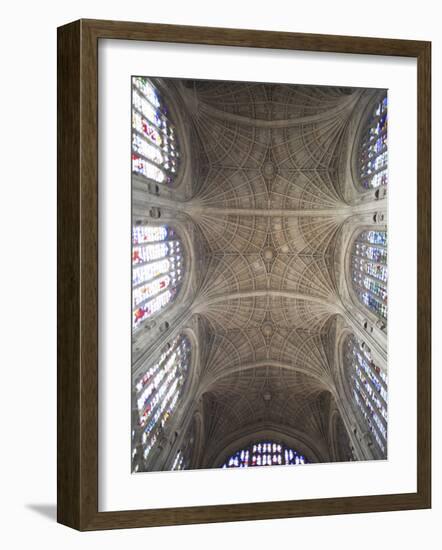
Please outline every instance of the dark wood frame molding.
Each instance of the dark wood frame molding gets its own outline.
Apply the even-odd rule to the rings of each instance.
[[[80,530],[91,530],[338,514],[429,508],[431,504],[431,355],[430,205],[431,197],[431,42],[418,41],[183,26],[95,20],[80,20],[58,28],[58,366],[58,522]],[[128,511],[98,512],[98,248],[97,243],[98,219],[98,130],[97,121],[98,99],[98,39],[117,39],[311,51],[412,57],[417,58],[418,76],[418,251],[418,257],[417,444],[417,493],[302,500]]]

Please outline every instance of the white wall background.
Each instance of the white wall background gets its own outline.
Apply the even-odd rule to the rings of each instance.
[[[7,540],[7,548],[95,548],[100,545],[110,549],[133,545],[149,548],[221,548],[244,543],[259,550],[282,544],[345,549],[437,547],[442,517],[441,465],[442,461],[441,401],[438,396],[441,385],[441,313],[441,285],[436,283],[441,274],[440,217],[442,168],[439,153],[441,149],[442,43],[438,2],[430,0],[393,2],[386,1],[364,12],[362,3],[346,0],[282,1],[261,4],[255,0],[225,0],[215,3],[196,0],[158,2],[125,0],[79,0],[69,3],[9,1],[2,11],[1,55],[2,65],[0,92],[1,209],[0,218],[3,262],[0,277],[2,381],[0,399],[2,426],[0,503],[2,520],[1,541]],[[433,40],[433,212],[434,272],[433,415],[434,435],[433,444],[434,482],[433,510],[192,526],[81,534],[55,524],[56,404],[56,217],[56,27],[81,17],[290,31]]]

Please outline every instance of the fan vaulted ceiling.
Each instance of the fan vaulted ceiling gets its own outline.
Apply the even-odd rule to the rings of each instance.
[[[193,147],[197,147],[198,173],[186,211],[205,245],[204,269],[201,274],[192,310],[203,320],[205,345],[201,362],[200,393],[205,422],[205,448],[209,449],[222,441],[227,442],[231,433],[253,433],[267,426],[298,430],[310,438],[327,459],[327,425],[332,407],[323,405],[326,399],[330,401],[334,386],[333,329],[339,302],[334,261],[339,230],[350,212],[341,192],[339,162],[347,147],[346,130],[361,93],[357,90],[342,88],[222,82],[182,81],[176,86],[192,121]]]

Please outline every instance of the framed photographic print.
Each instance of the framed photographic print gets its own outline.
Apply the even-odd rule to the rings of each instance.
[[[430,439],[430,42],[83,20],[58,29],[58,521],[80,530],[89,530],[427,508],[431,506]]]

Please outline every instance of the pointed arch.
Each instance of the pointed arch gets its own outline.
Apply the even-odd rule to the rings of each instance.
[[[366,439],[369,435],[367,443],[372,450],[374,457],[387,459],[388,409],[388,373],[376,363],[369,347],[365,342],[357,338],[352,334],[348,334],[342,342],[342,354],[344,370],[345,382],[351,396],[351,403],[359,424],[360,431]]]
[[[291,447],[287,446],[283,441],[277,441],[273,440],[253,440],[246,446],[237,450],[227,458],[221,467],[224,468],[235,468],[265,466],[288,465],[302,465],[310,462],[304,455]]]
[[[133,226],[132,235],[132,330],[138,329],[146,319],[153,317],[174,300],[181,286],[184,274],[184,260],[182,243],[174,228],[167,225],[146,225],[141,224]]]
[[[388,144],[387,140],[388,122],[388,106],[387,91],[383,91],[375,100],[374,105],[372,104],[368,115],[365,119],[361,129],[357,158],[357,174],[360,185],[365,189],[374,189],[387,186],[388,182]]]
[[[152,461],[153,449],[162,450],[161,441],[180,402],[190,374],[192,357],[192,345],[186,334],[182,333],[171,342],[166,345],[153,363],[147,364],[145,369],[137,378],[133,386],[132,405],[133,426],[132,435],[132,471],[145,471],[145,466],[148,461]]]
[[[371,311],[386,328],[387,323],[388,305],[388,291],[387,284],[388,280],[387,251],[388,238],[387,231],[370,229],[361,231],[354,240],[351,248],[350,259],[351,281],[353,290],[359,302],[363,304],[365,308]]]
[[[133,173],[140,175],[153,184],[173,185],[178,172],[180,156],[180,149],[174,125],[170,119],[169,110],[162,96],[152,81],[146,77],[136,76],[132,78],[132,169]]]

